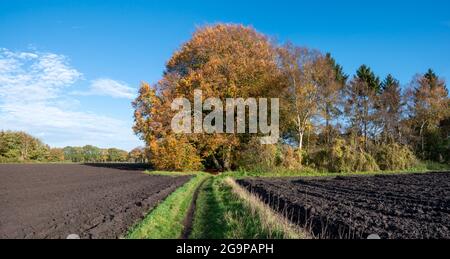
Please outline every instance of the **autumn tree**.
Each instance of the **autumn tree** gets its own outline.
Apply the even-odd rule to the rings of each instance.
[[[147,159],[146,152],[145,148],[141,147],[137,147],[135,148],[129,152],[128,157],[129,160],[136,163],[145,163]]]
[[[174,114],[171,108],[171,103],[176,97],[170,84],[174,83],[173,77],[168,75],[153,87],[146,83],[142,83],[140,88],[138,97],[133,101],[135,123],[133,128],[135,133],[145,142],[150,153],[150,161],[157,169],[186,171],[187,170],[197,170],[202,168],[201,159],[195,146],[184,136],[174,134],[171,129],[171,120]]]
[[[422,158],[429,158],[426,153],[426,134],[434,130],[438,130],[441,122],[450,116],[450,112],[448,92],[446,88],[445,81],[441,79],[430,69],[423,75],[416,76],[411,85],[412,99],[412,105],[410,106],[412,118],[413,126],[417,133],[419,140],[419,148]]]
[[[241,142],[241,136],[234,134],[225,135],[220,133],[206,134],[198,133],[183,137],[173,135],[167,127],[167,120],[172,118],[169,105],[176,97],[185,97],[193,103],[194,95],[194,90],[202,90],[205,99],[211,97],[219,98],[225,103],[226,98],[268,97],[277,90],[272,87],[277,74],[276,54],[270,41],[263,35],[257,32],[253,28],[229,24],[219,24],[198,29],[190,40],[181,47],[168,62],[163,79],[152,88],[144,84],[141,88],[140,95],[134,103],[135,111],[135,132],[143,138],[149,147],[157,147],[163,144],[168,146],[172,143],[166,138],[178,138],[180,144],[186,144],[184,150],[191,149],[191,154],[200,156],[203,160],[210,161],[217,168],[232,169],[234,162],[234,152]],[[152,110],[152,107],[160,108]]]
[[[311,125],[311,119],[317,114],[318,110],[319,91],[318,82],[319,74],[321,69],[319,61],[320,55],[318,52],[309,50],[305,48],[300,48],[288,43],[279,49],[280,67],[283,78],[284,89],[281,94],[282,104],[283,124],[296,133],[296,140],[298,144],[298,151],[300,155],[303,151],[303,145],[305,133]]]
[[[65,161],[65,159],[64,152],[62,148],[51,148],[48,153],[47,159],[46,160],[50,162],[60,162]]]
[[[158,86],[161,88],[162,81],[156,87],[152,87],[147,83],[142,83],[139,92],[138,97],[133,101],[132,105],[135,110],[134,115],[135,123],[133,127],[134,132],[149,145],[160,138],[163,138],[166,133],[170,131],[170,122],[171,116],[169,103],[171,100],[167,98],[168,90],[162,89],[161,93],[158,97],[156,93]]]

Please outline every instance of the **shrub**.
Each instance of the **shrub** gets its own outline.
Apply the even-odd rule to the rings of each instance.
[[[268,171],[272,171],[275,169],[281,169],[296,170],[301,168],[301,161],[300,159],[301,155],[292,147],[288,145],[261,145],[257,138],[252,138],[251,141],[242,147],[237,156],[237,164],[239,169],[261,172]]]
[[[378,171],[379,169],[375,159],[368,153],[359,148],[356,144],[352,143],[347,143],[344,139],[336,138],[331,146],[321,149],[312,155],[312,160],[316,168],[322,170],[327,170],[333,172],[344,172],[367,171]]]
[[[282,167],[286,169],[293,170],[298,169],[302,167],[301,163],[301,159],[300,157],[304,155],[299,154],[299,152],[290,146],[286,145],[284,145],[280,147],[281,152],[280,163],[279,163]]]
[[[57,148],[51,148],[48,153],[46,160],[50,162],[61,162],[65,160],[64,153],[63,149]]]
[[[196,148],[185,138],[186,137],[169,135],[164,138],[157,141],[152,142],[150,146],[151,158],[151,163],[156,169],[163,170],[186,171],[195,171],[200,170],[203,168],[201,159],[197,152]]]
[[[274,169],[281,160],[280,154],[276,145],[261,145],[259,139],[253,137],[249,142],[242,147],[238,153],[237,158],[237,167],[241,169],[249,170],[254,171],[266,171]]]
[[[375,152],[375,157],[378,164],[381,170],[403,170],[411,168],[417,165],[418,161],[414,154],[412,150],[405,146],[395,143],[389,144],[377,145]]]

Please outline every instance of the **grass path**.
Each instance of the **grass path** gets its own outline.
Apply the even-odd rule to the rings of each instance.
[[[188,239],[192,232],[193,227],[193,223],[196,209],[197,209],[197,203],[198,195],[200,191],[201,188],[207,179],[206,177],[198,186],[195,191],[188,211],[184,221],[183,224],[184,228],[182,234],[180,238],[184,239]]]
[[[218,176],[209,178],[201,188],[198,197],[192,232],[190,238],[197,239],[258,239],[307,238],[308,236],[303,232],[287,222],[284,218],[275,213],[268,207],[261,202],[258,198],[253,196],[243,189],[238,186],[232,179]]]
[[[205,179],[212,177],[205,173],[196,173],[194,177],[189,181],[170,195],[145,217],[144,220],[132,228],[127,234],[126,238],[133,239],[177,239],[182,236],[184,229],[184,221],[187,215],[193,199],[195,191]]]

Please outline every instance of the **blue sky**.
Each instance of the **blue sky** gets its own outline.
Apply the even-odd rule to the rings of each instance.
[[[42,1],[24,0],[20,1],[0,0],[0,129],[25,130],[39,137],[52,146],[95,144],[102,147],[120,147],[128,150],[142,144],[131,132],[133,110],[130,104],[140,81],[156,82],[161,76],[165,63],[179,46],[190,38],[196,27],[219,22],[240,23],[251,26],[281,42],[290,40],[297,44],[332,53],[348,74],[352,74],[360,64],[367,64],[381,77],[390,72],[404,84],[408,83],[414,75],[431,67],[442,77],[450,80],[450,2],[445,0],[411,1],[238,1],[111,1],[80,0]]]

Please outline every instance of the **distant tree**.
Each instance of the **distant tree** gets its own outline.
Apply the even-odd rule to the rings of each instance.
[[[84,162],[96,162],[100,160],[101,158],[101,149],[97,147],[91,145],[87,145],[82,148],[83,150]]]
[[[65,161],[64,150],[60,148],[51,148],[49,151],[47,159],[47,161],[52,162],[61,162]]]
[[[100,162],[126,162],[128,159],[128,152],[120,149],[115,148],[103,149],[91,145],[87,145],[83,147],[64,147],[63,152],[65,159],[76,163],[85,162],[95,163]]]
[[[45,161],[48,154],[49,148],[48,146],[44,144],[38,139],[26,133],[22,132],[4,131],[0,131],[0,160],[12,162],[23,162],[35,160],[38,161]]]
[[[83,162],[84,161],[84,157],[83,150],[81,147],[66,147],[62,150],[64,151],[64,155],[66,159],[71,161],[75,163]]]
[[[107,150],[108,157],[107,161],[112,162],[126,162],[128,158],[128,152],[115,148],[110,148],[108,149]]]
[[[101,153],[99,161],[96,162],[100,162],[104,163],[109,161],[109,154],[108,149],[101,149],[101,150],[100,154]]]
[[[0,156],[4,161],[13,160],[18,160],[20,156],[20,152],[18,147],[19,145],[19,140],[14,133],[10,132],[1,131],[0,134]]]
[[[137,147],[130,151],[128,155],[129,159],[131,162],[140,163],[145,163],[147,158],[146,157],[146,153],[145,148],[141,147]]]

